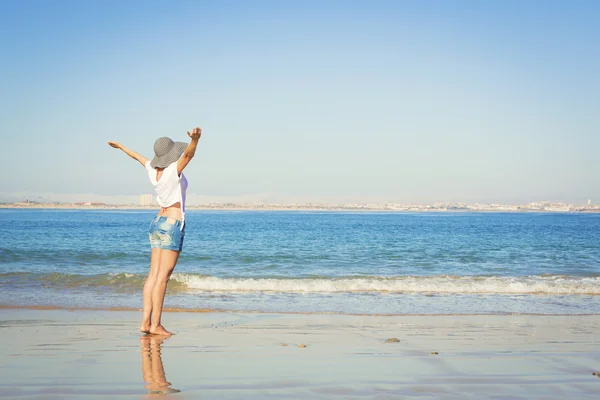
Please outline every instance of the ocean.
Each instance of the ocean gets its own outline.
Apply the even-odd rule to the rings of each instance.
[[[164,307],[172,308],[272,312],[370,314],[600,314],[600,214],[558,213],[372,212],[238,211],[194,211],[186,212],[186,233],[183,251],[169,285]],[[110,308],[141,308],[141,290],[149,265],[148,228],[156,212],[131,210],[77,210],[1,209],[0,214],[0,307]]]

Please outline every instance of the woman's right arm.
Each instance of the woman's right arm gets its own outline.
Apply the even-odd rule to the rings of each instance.
[[[118,142],[110,141],[108,143],[111,147],[116,148],[121,150],[129,156],[134,159],[141,163],[144,167],[148,159],[136,152],[129,149]]]

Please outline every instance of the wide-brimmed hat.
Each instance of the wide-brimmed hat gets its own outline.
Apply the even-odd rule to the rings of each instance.
[[[179,159],[188,145],[183,142],[173,142],[169,137],[161,137],[155,141],[154,146],[155,157],[151,161],[151,168],[164,168],[168,166]]]

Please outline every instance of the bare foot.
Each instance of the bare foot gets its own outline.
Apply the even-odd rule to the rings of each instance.
[[[170,336],[173,334],[172,333],[168,331],[161,325],[156,325],[158,326],[151,326],[150,330],[150,334],[157,335],[166,336]]]
[[[148,334],[149,332],[150,334],[150,324],[148,323],[142,323],[139,329],[140,331],[140,332]]]

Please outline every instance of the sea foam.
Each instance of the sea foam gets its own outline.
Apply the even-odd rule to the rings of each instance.
[[[537,294],[560,295],[600,295],[600,277],[577,277],[561,275],[545,276],[506,277],[496,276],[422,276],[376,277],[320,278],[224,278],[181,273],[177,273],[171,278],[191,289],[202,291],[235,292],[269,292],[292,293],[354,293],[358,292],[421,293],[476,294]]]

